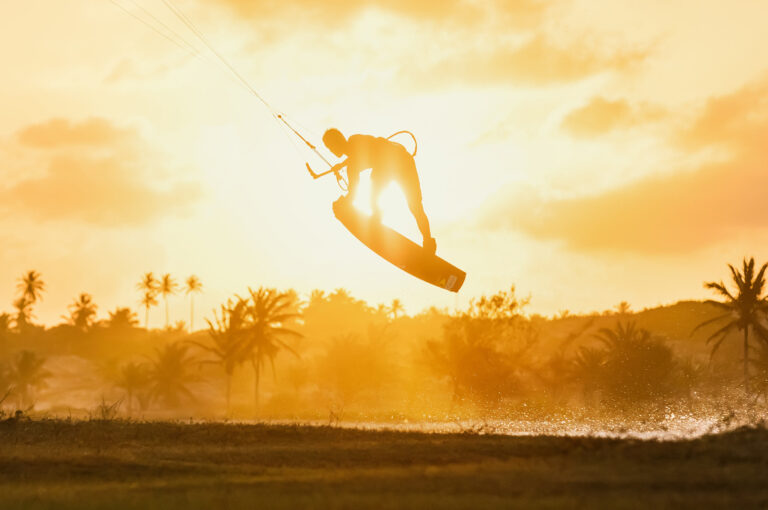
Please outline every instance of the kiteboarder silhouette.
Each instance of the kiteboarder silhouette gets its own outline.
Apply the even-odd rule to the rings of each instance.
[[[338,129],[332,128],[325,132],[322,139],[327,148],[338,157],[347,156],[344,160],[334,165],[331,170],[336,173],[346,167],[348,183],[348,194],[341,199],[354,201],[361,172],[370,169],[371,191],[370,202],[374,221],[380,221],[381,213],[379,198],[382,191],[393,181],[399,185],[406,199],[409,208],[415,219],[423,240],[422,246],[430,253],[436,253],[436,242],[431,233],[428,219],[423,207],[421,187],[413,155],[402,145],[386,138],[360,134],[355,134],[346,138]]]

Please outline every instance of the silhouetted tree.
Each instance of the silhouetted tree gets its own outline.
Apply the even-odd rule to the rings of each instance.
[[[249,300],[245,313],[246,324],[245,331],[244,350],[250,360],[254,373],[254,404],[257,411],[259,406],[259,387],[261,370],[268,359],[274,372],[274,359],[281,350],[285,350],[298,357],[298,353],[281,338],[288,337],[301,337],[301,334],[286,326],[300,315],[296,312],[297,304],[288,293],[262,287],[257,290],[249,289]]]
[[[571,360],[570,365],[566,373],[566,378],[578,381],[582,384],[582,389],[585,400],[590,402],[594,396],[595,392],[600,388],[601,380],[600,380],[602,368],[605,362],[605,352],[599,349],[586,346],[580,346]]]
[[[144,363],[129,362],[122,366],[115,384],[116,386],[125,390],[127,403],[127,413],[129,417],[132,416],[132,406],[134,399],[143,391],[147,389],[150,383],[150,367]],[[141,405],[143,399],[139,398]]]
[[[168,328],[170,324],[169,315],[168,296],[176,294],[178,287],[177,283],[168,272],[162,276],[159,284],[158,289],[164,300],[165,306],[165,327]]]
[[[468,310],[449,319],[444,328],[442,341],[427,342],[426,358],[430,365],[440,374],[449,378],[453,389],[453,400],[467,399],[490,410],[497,408],[501,399],[522,396],[524,389],[524,375],[530,372],[532,368],[529,356],[531,349],[537,340],[537,332],[528,319],[522,315],[522,309],[529,301],[516,298],[514,287],[509,290],[471,300]]]
[[[676,391],[678,365],[672,350],[659,339],[653,337],[649,330],[638,328],[635,322],[630,321],[625,324],[618,322],[614,329],[602,328],[594,335],[602,344],[602,362],[595,369],[601,392],[607,401],[622,404],[633,404],[668,397]]]
[[[230,411],[231,383],[234,369],[245,361],[249,353],[246,351],[244,326],[245,322],[245,315],[248,304],[246,300],[240,299],[233,305],[230,301],[227,305],[221,305],[221,311],[220,315],[214,312],[214,321],[206,320],[209,326],[209,335],[213,342],[212,346],[194,341],[190,342],[215,356],[214,363],[221,364],[225,374],[225,391],[227,415]]]
[[[191,372],[192,366],[196,361],[187,354],[189,346],[177,341],[158,349],[149,369],[150,391],[153,399],[162,399],[169,407],[174,407],[179,404],[181,396],[185,396],[192,400],[195,398],[187,386],[198,378]]]
[[[13,320],[10,314],[6,313],[0,313],[0,354],[2,354],[6,347],[7,343],[10,338],[12,334],[12,322]]]
[[[398,318],[398,314],[403,312],[404,308],[402,302],[398,299],[393,299],[391,304],[389,310],[392,316],[392,318],[396,320]]]
[[[367,398],[377,398],[393,381],[397,375],[393,371],[391,353],[388,348],[388,340],[385,336],[369,333],[368,338],[364,339],[356,334],[348,334],[333,338],[327,347],[325,353],[318,361],[317,369],[320,380],[320,386],[329,389],[343,406]]]
[[[762,324],[768,310],[768,299],[762,295],[765,284],[765,274],[768,264],[764,264],[755,274],[755,261],[752,257],[748,261],[744,258],[742,272],[728,264],[736,290],[734,295],[728,290],[723,282],[705,282],[705,288],[713,290],[722,297],[724,301],[709,300],[705,302],[715,306],[724,312],[721,315],[703,322],[696,327],[692,333],[701,328],[724,320],[729,321],[707,338],[707,343],[714,342],[711,353],[712,357],[731,331],[737,330],[743,332],[743,381],[745,393],[749,394],[749,333],[750,329],[764,342],[768,341],[768,331]]]
[[[50,371],[45,370],[44,366],[46,359],[29,350],[24,350],[18,353],[10,369],[10,379],[14,388],[14,394],[17,396],[19,408],[25,408],[33,404],[34,391],[46,387],[46,381],[51,375]]]
[[[109,312],[109,318],[106,323],[108,328],[125,330],[130,329],[138,325],[138,320],[135,312],[133,312],[130,308],[126,307],[121,308],[117,307],[113,312]]]
[[[11,377],[11,371],[10,366],[6,363],[0,361],[0,416],[2,416],[2,406],[4,403],[11,395],[13,388]]]
[[[159,283],[152,272],[146,272],[140,282],[136,286],[138,290],[142,291],[142,298],[140,303],[145,309],[145,329],[148,329],[148,321],[149,311],[152,306],[158,305],[156,297],[158,292]]]
[[[148,329],[148,320],[149,312],[150,308],[157,305],[158,303],[155,292],[146,291],[140,303],[145,309],[145,329]]]
[[[74,327],[83,332],[88,331],[93,324],[97,309],[97,305],[93,303],[92,296],[86,293],[81,293],[77,299],[72,302],[68,307],[71,315],[67,318]]]
[[[16,310],[16,315],[14,321],[16,330],[19,332],[23,332],[27,330],[31,324],[31,320],[33,317],[31,305],[25,296],[21,296],[13,302],[13,305]]]
[[[631,306],[628,302],[624,301],[622,301],[617,305],[616,306],[616,310],[617,314],[621,316],[625,316],[629,314],[631,310]]]
[[[36,271],[30,270],[21,277],[17,285],[17,289],[26,300],[28,304],[32,305],[42,299],[42,294],[45,290],[45,283],[42,281],[40,273]]]
[[[185,293],[189,295],[190,301],[190,333],[194,331],[194,293],[201,293],[203,286],[198,277],[193,274],[186,279],[185,284]]]

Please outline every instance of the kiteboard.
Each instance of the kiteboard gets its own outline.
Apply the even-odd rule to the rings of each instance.
[[[452,292],[458,292],[465,280],[466,273],[402,235],[369,216],[362,213],[356,209],[345,196],[333,203],[333,212],[336,217],[349,231],[353,235],[370,249],[381,257],[409,274],[426,282]]]

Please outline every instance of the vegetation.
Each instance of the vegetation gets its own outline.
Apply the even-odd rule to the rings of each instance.
[[[232,297],[210,314],[206,330],[188,331],[183,323],[160,330],[147,329],[149,313],[161,295],[167,304],[179,287],[167,272],[159,280],[149,271],[137,285],[145,315],[143,328],[130,307],[117,307],[100,320],[92,295],[82,292],[70,304],[61,324],[45,327],[35,323],[32,311],[46,288],[39,272],[29,271],[18,280],[17,313],[0,313],[0,412],[22,411],[49,415],[90,416],[98,406],[120,415],[141,418],[181,416],[276,419],[421,421],[587,419],[657,421],[670,414],[709,416],[718,409],[747,405],[760,414],[768,405],[768,343],[764,342],[766,299],[763,295],[765,265],[758,269],[751,258],[740,269],[730,268],[737,289],[732,293],[721,283],[706,283],[726,300],[684,303],[634,312],[626,301],[605,312],[582,315],[562,313],[549,318],[527,313],[530,299],[517,296],[515,288],[472,299],[467,309],[454,311],[431,309],[409,316],[400,300],[374,307],[341,289],[330,292],[313,291],[305,302],[295,292],[260,287]],[[198,277],[190,276],[183,286],[192,306],[192,296],[203,289]],[[754,388],[746,400],[739,387]]]
[[[749,333],[751,329],[762,342],[768,342],[768,330],[764,325],[768,308],[768,297],[762,295],[765,284],[765,274],[768,264],[764,264],[756,274],[754,257],[748,260],[744,259],[742,272],[728,264],[737,290],[733,295],[722,282],[708,282],[704,284],[706,288],[714,290],[723,298],[724,302],[709,300],[707,302],[721,309],[723,313],[700,324],[697,328],[726,321],[728,322],[707,338],[707,342],[713,342],[712,356],[728,337],[730,332],[734,330],[741,331],[743,335],[743,385],[745,393],[749,393]]]

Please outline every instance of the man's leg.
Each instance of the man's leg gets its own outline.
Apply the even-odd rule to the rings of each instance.
[[[370,194],[370,207],[372,211],[372,219],[377,222],[381,221],[380,195],[384,188],[386,184],[374,178],[372,173],[371,183]]]
[[[423,238],[423,247],[432,253],[436,252],[436,244],[435,240],[431,235],[429,223],[427,216],[424,210],[420,195],[414,198],[408,197],[408,202],[409,208],[415,219],[420,232]]]
[[[405,196],[410,210],[416,221],[418,227],[423,238],[423,247],[431,253],[435,253],[436,249],[436,243],[431,233],[428,219],[423,207],[421,189],[417,171],[413,157],[405,151],[403,158],[399,182]]]

